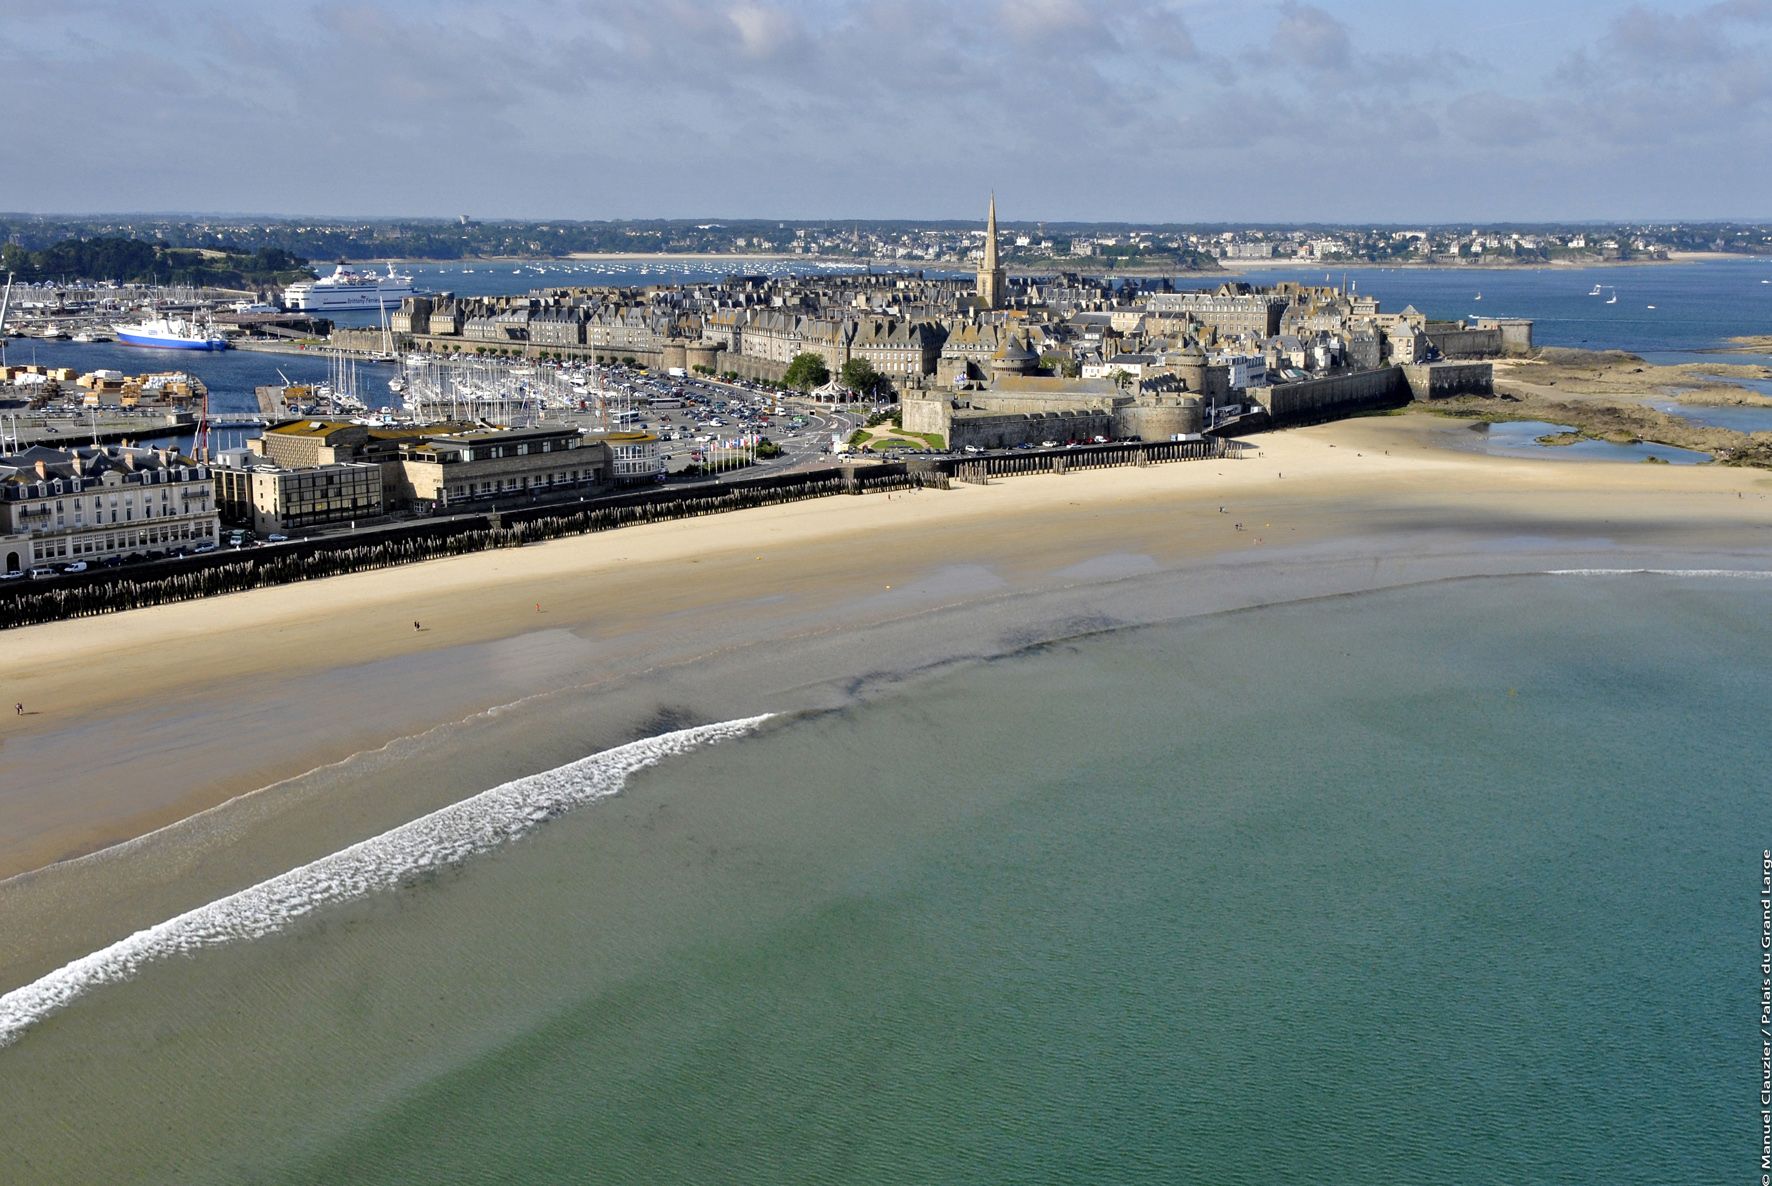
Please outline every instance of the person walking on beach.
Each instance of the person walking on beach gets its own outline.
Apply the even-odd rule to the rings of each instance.
[[[23,715],[24,711],[22,702],[15,703],[15,715]]]
[[[415,632],[420,632],[422,629],[421,625],[419,621],[415,620],[413,624]]]

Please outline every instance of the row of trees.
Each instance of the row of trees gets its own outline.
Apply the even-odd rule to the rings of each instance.
[[[875,369],[866,358],[853,357],[843,364],[838,376],[841,385],[856,393],[871,396],[886,394],[891,391],[890,381]],[[831,377],[829,366],[822,355],[810,351],[796,354],[788,366],[783,379],[787,385],[802,391],[808,391],[828,383]]]
[[[148,283],[245,288],[291,283],[309,276],[306,261],[281,248],[267,247],[251,252],[230,248],[204,249],[175,248],[164,243],[117,237],[103,237],[88,239],[66,239],[35,252],[11,243],[0,247],[0,274],[14,273],[20,281],[35,282],[78,279],[122,283]]]

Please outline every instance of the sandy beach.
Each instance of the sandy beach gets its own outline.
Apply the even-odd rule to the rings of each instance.
[[[1021,478],[906,495],[838,498],[645,527],[9,632],[6,696],[27,708],[0,729],[0,930],[0,991],[120,936],[505,780],[676,725],[754,714],[839,709],[879,683],[1092,630],[1422,581],[1565,568],[1772,568],[1772,475],[1761,470],[1484,457],[1464,423],[1411,414],[1263,435],[1247,458]]]

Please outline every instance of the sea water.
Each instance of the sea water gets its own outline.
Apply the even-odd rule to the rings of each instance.
[[[1595,439],[1582,439],[1563,444],[1544,444],[1540,438],[1560,436],[1574,431],[1573,426],[1533,420],[1477,424],[1474,434],[1483,452],[1495,456],[1546,458],[1587,461],[1642,462],[1651,459],[1672,464],[1690,465],[1712,461],[1711,454],[1650,442],[1620,443]]]
[[[1436,320],[1465,320],[1486,316],[1532,318],[1535,346],[1634,351],[1653,362],[1720,361],[1715,354],[1691,355],[1724,346],[1729,338],[1772,333],[1772,284],[1772,258],[1761,256],[1690,262],[1539,268],[1333,266],[1254,268],[1235,278],[1257,285],[1288,280],[1308,284],[1352,282],[1361,294],[1379,299],[1385,311],[1397,312],[1410,305]],[[1177,286],[1211,287],[1209,277],[1178,278]],[[1763,354],[1738,360],[1764,364]]]
[[[0,1180],[24,1182],[1221,1182],[1725,1181],[1756,1166],[1761,849],[1772,844],[1762,709],[1772,695],[1766,624],[1772,581],[1721,575],[1583,574],[1453,582],[1269,608],[1073,640],[913,682],[847,711],[743,723],[624,759],[611,797],[606,760],[554,774],[552,804],[493,841],[406,855],[400,874],[220,945],[160,952],[42,1012],[0,1052]]]

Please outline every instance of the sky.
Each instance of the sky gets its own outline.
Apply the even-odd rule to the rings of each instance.
[[[246,3],[230,0],[0,0],[0,120],[6,128],[0,209],[45,212],[202,211],[320,216],[528,218],[976,218],[994,188],[1003,219],[1162,222],[1386,222],[1757,219],[1772,217],[1772,0],[1363,0],[357,0]]]

